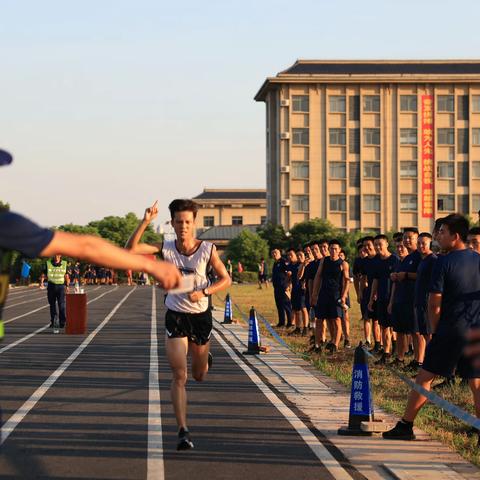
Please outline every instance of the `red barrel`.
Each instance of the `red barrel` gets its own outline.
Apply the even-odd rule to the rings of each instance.
[[[66,294],[66,319],[65,334],[87,334],[87,296],[84,292],[83,294]]]

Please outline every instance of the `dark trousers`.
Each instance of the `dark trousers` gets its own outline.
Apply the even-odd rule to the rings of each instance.
[[[56,285],[49,282],[47,290],[47,296],[50,307],[50,312],[51,320],[52,324],[57,313],[57,304],[58,302],[59,319],[59,323],[61,328],[63,328],[65,324],[66,320],[65,305],[65,285]]]
[[[287,325],[291,325],[292,321],[292,309],[291,302],[284,289],[276,288],[274,290],[274,296],[277,309],[278,313],[278,326],[285,326],[285,315],[287,320]]]

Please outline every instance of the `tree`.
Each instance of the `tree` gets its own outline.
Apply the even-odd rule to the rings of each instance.
[[[10,206],[9,203],[5,202],[4,202],[0,200],[0,212],[3,211],[8,211],[10,210]]]
[[[247,229],[245,229],[236,237],[229,242],[225,253],[225,257],[230,259],[234,262],[240,261],[246,270],[251,271],[257,271],[257,266],[261,259],[261,258],[268,259],[269,247],[267,241],[263,239],[256,233],[254,233]]]
[[[290,230],[290,245],[296,248],[313,240],[328,239],[335,238],[339,233],[332,223],[325,219],[316,218],[294,225]]]
[[[273,248],[278,248],[282,249],[287,247],[288,243],[288,238],[284,229],[282,225],[269,222],[269,223],[257,228],[257,232],[260,237],[268,242],[269,250]]]

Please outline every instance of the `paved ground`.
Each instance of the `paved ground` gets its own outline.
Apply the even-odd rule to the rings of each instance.
[[[164,353],[162,293],[149,287],[88,287],[89,336],[54,335],[47,326],[46,291],[19,289],[10,295],[5,314],[7,337],[0,347],[0,405],[2,409],[2,434],[0,442],[0,479],[185,479],[277,479],[452,478],[479,478],[477,470],[443,447],[421,436],[423,442],[385,444],[379,438],[361,439],[335,436],[336,428],[346,420],[348,395],[333,382],[312,371],[300,360],[277,345],[267,357],[242,357],[246,332],[241,326],[216,326],[211,348],[216,361],[206,383],[189,382],[189,422],[196,448],[189,452],[175,452],[176,427],[169,399],[169,372]]]

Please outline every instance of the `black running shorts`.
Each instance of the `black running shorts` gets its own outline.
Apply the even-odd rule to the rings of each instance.
[[[167,310],[165,320],[166,335],[170,338],[182,338],[187,337],[189,341],[199,345],[205,345],[210,339],[212,328],[212,317],[211,310],[207,309],[205,312],[197,313],[188,313],[178,312],[171,310]]]

